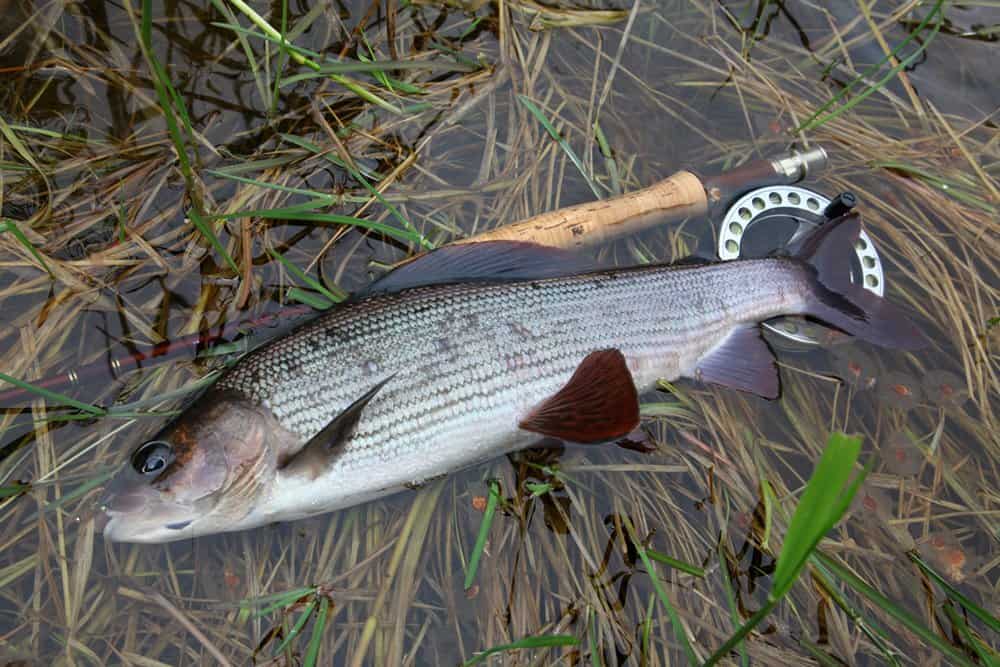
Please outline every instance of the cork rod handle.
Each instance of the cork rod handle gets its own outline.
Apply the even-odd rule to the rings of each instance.
[[[473,242],[497,240],[518,240],[565,248],[572,248],[598,244],[611,239],[635,233],[665,222],[680,220],[691,216],[704,214],[708,207],[705,189],[699,178],[688,171],[680,171],[648,187],[613,198],[585,203],[545,213],[482,233],[458,242]]]

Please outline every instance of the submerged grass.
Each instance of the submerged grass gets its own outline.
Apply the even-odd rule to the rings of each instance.
[[[738,13],[709,1],[630,4],[634,11],[521,0],[485,4],[355,3],[310,6],[217,1],[203,11],[182,3],[168,12],[148,0],[136,21],[114,4],[54,5],[25,18],[0,46],[13,60],[0,82],[0,386],[29,388],[29,400],[0,414],[0,659],[73,664],[202,662],[312,664],[704,664],[705,660],[745,664],[986,664],[1000,645],[1000,625],[992,607],[998,582],[997,459],[997,240],[1000,140],[968,46],[995,60],[996,45],[957,36],[969,10],[949,2],[866,3],[860,17],[804,3],[760,3]],[[371,281],[374,272],[424,249],[560,206],[636,189],[685,167],[704,173],[814,142],[830,149],[833,165],[818,188],[857,194],[865,223],[887,261],[888,292],[932,332],[933,349],[919,355],[881,353],[865,371],[876,391],[832,378],[842,364],[820,352],[780,351],[784,397],[774,404],[681,381],[646,399],[641,412],[659,447],[648,456],[604,448],[571,448],[540,463],[495,461],[417,492],[286,525],[162,546],[106,545],[86,519],[106,478],[154,424],[148,410],[165,415],[247,345],[120,374],[113,361],[135,349],[277,311],[289,299],[324,308]],[[693,220],[593,250],[608,265],[675,259],[713,236],[705,221]],[[876,393],[886,375],[922,378],[939,369],[957,376],[965,401],[926,399],[905,409]],[[863,434],[870,471],[852,509],[837,523],[850,476],[862,470],[854,443],[822,447],[833,430]],[[921,458],[917,472],[899,475],[882,462],[896,432],[906,432]],[[98,364],[108,371],[55,392],[34,391],[44,378]],[[141,40],[133,45],[115,36],[131,22]]]

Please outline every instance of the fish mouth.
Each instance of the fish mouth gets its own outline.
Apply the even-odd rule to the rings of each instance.
[[[161,543],[190,538],[197,534],[192,526],[195,522],[190,509],[173,504],[154,501],[135,494],[113,497],[112,502],[103,504],[95,519],[95,528],[102,533],[105,539],[112,542],[149,543]]]

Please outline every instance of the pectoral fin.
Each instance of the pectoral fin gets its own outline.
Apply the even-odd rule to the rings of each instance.
[[[617,348],[592,352],[582,362],[564,387],[534,408],[519,424],[522,429],[571,442],[590,444],[611,441],[629,435],[639,423],[639,407],[637,390],[623,355]]]
[[[338,458],[347,442],[354,431],[366,406],[393,376],[390,376],[380,382],[341,412],[299,450],[279,464],[279,469],[295,473],[303,473],[315,480],[332,462]]]

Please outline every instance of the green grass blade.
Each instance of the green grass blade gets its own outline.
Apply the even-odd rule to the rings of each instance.
[[[403,230],[381,223],[345,215],[337,214],[307,212],[295,213],[279,210],[262,210],[254,212],[254,217],[266,219],[274,219],[287,220],[291,222],[314,222],[349,225],[382,233],[404,242],[413,243],[419,243],[422,237],[418,234]]]
[[[332,302],[322,295],[318,294],[296,287],[290,287],[287,292],[287,297],[292,300],[305,304],[316,310],[321,311],[326,310],[333,306],[335,302]]]
[[[897,76],[900,71],[909,66],[923,53],[934,39],[944,22],[939,20],[935,22],[929,34],[909,56],[899,60],[898,64],[891,69],[888,74],[851,99],[828,114],[820,116],[825,110],[831,106],[849,90],[849,86],[802,123],[795,131],[796,133],[817,128],[845,113],[885,86],[888,82]],[[931,18],[939,12],[943,5],[943,0],[938,0],[933,9],[910,35],[892,52],[883,59],[876,69],[896,55],[897,51],[906,43],[920,34]],[[851,84],[868,77],[864,74]]]
[[[295,640],[308,621],[317,606],[318,602],[315,598],[309,602],[285,637],[272,653],[275,655],[280,654],[289,644]]]
[[[348,171],[353,178],[364,186],[368,191],[409,233],[413,235],[417,242],[426,249],[433,249],[434,245],[415,229],[412,223],[401,214],[396,207],[385,199],[381,192],[374,188],[361,172],[360,168],[355,167],[352,160],[346,159],[337,159],[332,161]],[[303,141],[298,137],[294,137],[295,141],[291,142],[323,155],[329,159],[335,157],[328,153],[320,151],[319,147],[309,142]],[[290,140],[289,135],[282,135],[283,139]]]
[[[33,256],[49,275],[51,277],[55,276],[42,256],[24,234],[14,220],[0,220],[0,233],[4,232],[8,232]]]
[[[824,554],[817,552],[816,557],[839,579],[869,600],[885,613],[899,622],[927,643],[945,655],[949,657],[953,664],[957,664],[972,667],[973,663],[961,652],[924,625],[918,619],[861,579],[846,567]]]
[[[642,626],[641,643],[640,664],[645,665],[649,664],[649,658],[651,650],[651,638],[653,619],[653,614],[656,602],[656,597],[655,593],[649,596]]]
[[[912,552],[907,555],[921,570],[935,581],[945,592],[949,597],[959,604],[985,624],[994,632],[1000,633],[1000,620],[973,602],[952,586],[922,559],[918,554]]]
[[[483,550],[488,537],[500,496],[500,486],[498,480],[489,480],[489,496],[477,537],[468,565],[464,581],[464,589],[467,590],[472,586]]]
[[[378,73],[387,69],[400,70],[417,70],[459,72],[470,72],[482,69],[462,63],[443,63],[412,61],[341,61],[339,62],[328,62],[319,66],[316,70],[293,75],[282,80],[282,87],[291,85],[315,78],[319,78],[339,73]],[[400,87],[407,92],[425,92],[418,88],[407,84]],[[406,83],[388,79],[386,83]]]
[[[607,171],[611,185],[612,194],[619,195],[623,192],[618,164],[602,129],[596,120],[593,124],[594,132],[601,152],[605,162],[605,167]]]
[[[205,219],[202,210],[202,204],[195,184],[196,180],[187,149],[187,141],[181,131],[177,116],[179,115],[189,138],[193,138],[194,134],[190,118],[182,99],[173,86],[165,70],[159,62],[152,48],[152,0],[143,0],[140,33],[141,48],[152,72],[152,79],[157,97],[162,110],[170,138],[173,143],[193,206],[188,212],[188,217],[201,235],[208,240],[217,253],[221,256],[234,273],[239,274],[239,270],[235,262]]]
[[[0,486],[0,501],[9,498],[16,497],[25,493],[31,488],[30,484],[17,482],[13,484],[5,486]]]
[[[844,612],[853,621],[860,627],[862,631],[882,653],[886,664],[899,667],[900,663],[897,658],[897,654],[886,642],[890,637],[876,624],[852,606],[849,602],[831,582],[832,574],[823,565],[814,553],[809,559],[815,569],[813,573],[815,579],[828,595]]]
[[[723,579],[723,588],[731,619],[734,627],[739,627],[742,619],[740,615],[724,549],[723,543],[720,541],[717,549],[721,574]],[[749,667],[749,657],[746,649],[745,642],[741,640],[737,645],[740,655],[740,661],[741,667]]]
[[[704,578],[705,574],[704,569],[687,563],[671,557],[657,551],[650,549],[644,550],[651,560],[659,562],[697,577]]]
[[[268,248],[267,251],[271,257],[276,259],[301,282],[305,284],[313,290],[321,294],[334,304],[345,300],[348,294],[341,292],[335,294],[317,280],[306,274],[296,265],[281,254]]]
[[[588,613],[588,625],[587,630],[591,667],[603,667],[603,660],[599,649],[595,627],[595,622],[596,614],[591,606]]]
[[[84,482],[69,492],[57,499],[45,504],[43,511],[46,512],[59,508],[77,498],[84,496],[93,489],[103,484],[117,472],[118,467],[112,467]]]
[[[234,273],[239,274],[239,270],[235,262],[212,229],[210,225],[196,208],[193,208],[188,211],[188,215],[196,229],[205,237],[224,260]]]
[[[284,69],[290,56],[287,37],[288,25],[288,0],[282,0],[281,5],[281,22],[279,46],[279,52],[277,60],[277,65],[271,95],[271,102],[270,111],[272,115],[277,113],[279,97],[279,93],[282,82]]]
[[[4,381],[56,403],[72,407],[98,417],[106,415],[107,411],[99,407],[84,403],[63,394],[30,384],[0,372],[0,380]]]
[[[356,82],[339,74],[329,74],[329,78],[355,93],[359,97],[386,110],[396,114],[402,114],[402,110],[397,106],[392,104],[372,93]],[[243,0],[229,0],[232,4],[263,32],[272,41],[283,43],[281,33],[273,27],[251,7]],[[291,58],[300,64],[315,70],[321,66],[311,59],[303,55],[300,50],[285,40],[284,45]],[[235,26],[226,25],[231,29]]]
[[[584,178],[591,190],[598,199],[602,199],[603,195],[591,178],[586,172],[580,159],[569,144],[558,132],[545,115],[530,98],[524,95],[518,95],[518,99],[525,107],[539,122],[546,130],[552,139],[556,141],[557,143]]]
[[[248,177],[240,176],[228,169],[219,169],[217,170],[205,170],[208,174],[218,177],[254,186],[286,193],[310,197],[310,204],[315,203],[319,205],[336,205],[345,198],[341,195],[333,195],[313,190],[282,185],[277,183],[272,183]],[[232,216],[232,214],[223,214],[218,217]]]
[[[939,190],[952,198],[990,213],[997,213],[997,208],[981,198],[969,193],[966,189],[976,187],[975,183],[955,181],[899,161],[887,160],[877,160],[867,163],[871,168],[884,168],[904,173]]]
[[[470,667],[484,661],[489,657],[496,654],[514,650],[568,646],[574,646],[579,645],[579,640],[571,635],[546,635],[525,638],[511,643],[490,648],[478,653],[471,659],[463,664],[463,667]]]
[[[689,640],[676,610],[663,588],[652,562],[646,551],[645,547],[640,543],[634,527],[627,517],[624,522],[624,526],[634,547],[645,567],[659,599],[668,613],[675,637],[683,649],[690,665],[697,665],[699,661]]]
[[[830,437],[822,455],[798,503],[789,525],[773,576],[771,597],[780,598],[792,586],[808,556],[815,546],[839,519],[843,512],[836,512],[843,503],[835,503],[840,498],[857,461],[861,446],[861,438],[834,433]]]
[[[844,663],[838,660],[831,658],[828,654],[824,652],[816,645],[802,637],[800,644],[817,662],[822,667],[841,667]]]
[[[1000,660],[992,649],[981,642],[975,637],[963,618],[954,610],[953,605],[949,602],[942,607],[952,624],[958,631],[966,645],[972,649],[982,664],[988,667],[996,667],[1000,664]]]
[[[16,134],[6,122],[2,116],[0,116],[0,132],[8,141],[18,155],[22,158],[44,178],[47,179],[47,176],[40,166],[35,160],[31,153]]]
[[[316,666],[323,635],[325,632],[328,614],[331,606],[330,599],[324,596],[320,608],[316,621],[314,625],[312,634],[305,658],[303,662],[303,667],[314,667]]]
[[[337,155],[323,149],[318,145],[302,137],[285,133],[278,135],[285,141],[319,156],[337,166],[346,170],[349,168],[346,162]],[[376,171],[358,163],[357,168],[370,179],[381,180],[384,176]],[[342,130],[338,130],[338,136],[343,136]]]
[[[316,587],[303,587],[294,589],[251,598],[245,598],[239,601],[239,606],[244,608],[255,607],[269,603],[276,602],[276,605],[270,605],[254,613],[254,617],[261,617],[291,604],[305,596],[316,592]]]
[[[706,667],[714,664],[724,657],[752,631],[774,608],[794,584],[807,560],[826,533],[840,520],[870,468],[870,464],[848,484],[851,475],[860,453],[861,438],[833,432],[829,438],[825,449],[798,503],[788,528],[772,579],[772,587],[766,604],[747,621],[704,663]]]

